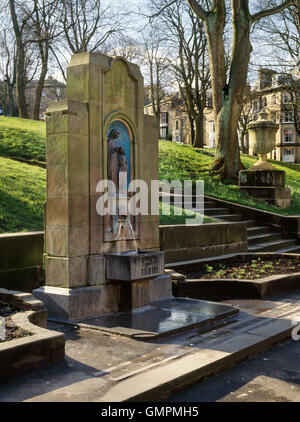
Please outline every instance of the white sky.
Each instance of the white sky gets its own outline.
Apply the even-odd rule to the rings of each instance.
[[[128,24],[128,34],[135,38],[137,34],[137,31],[141,31],[144,25],[148,24],[148,19],[138,15],[139,10],[143,10],[143,6],[147,5],[147,0],[130,0],[126,1],[122,0],[111,0],[111,4],[118,5],[118,7],[121,12],[126,10],[128,11],[137,12],[132,14]],[[249,71],[249,79],[252,80],[256,78],[257,69],[261,65],[265,65],[268,60],[268,56],[272,56],[269,52],[269,47],[267,47],[260,42],[257,42],[258,37],[255,37],[255,40],[253,39],[254,52],[251,57],[251,62]],[[58,72],[54,71],[53,70],[52,75],[61,79]],[[250,4],[254,5],[257,4],[257,0],[250,0]],[[260,0],[259,5],[263,2]],[[257,29],[254,33],[257,34]]]

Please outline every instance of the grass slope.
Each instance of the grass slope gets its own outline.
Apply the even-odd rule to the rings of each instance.
[[[160,210],[159,208],[160,214],[160,219],[159,221],[160,225],[178,225],[187,223],[186,219],[189,219],[188,224],[195,224],[192,220],[196,215],[200,217],[203,215],[191,211],[186,211],[181,208],[175,207],[177,206],[170,205],[170,215],[168,215],[169,211],[168,206],[164,203],[159,203]],[[203,220],[202,224],[212,223],[216,223],[215,219],[205,216],[203,216]],[[175,210],[180,213],[183,215],[175,215]]]
[[[11,117],[0,116],[0,156],[5,157],[32,161],[45,162],[46,150],[46,144],[45,140],[46,130],[46,126],[45,122]]]
[[[4,157],[45,162],[45,123],[16,118],[9,118],[0,116],[0,174],[0,233],[9,232],[43,230],[44,203],[46,195],[46,173],[44,169],[9,159]],[[209,170],[213,158],[206,149],[198,149],[165,141],[160,141],[159,152],[160,156],[159,171],[161,180],[165,179],[169,180],[202,179],[205,183],[205,193],[211,196],[287,215],[293,215],[300,214],[300,165],[274,162],[275,168],[286,171],[287,186],[291,186],[293,205],[287,210],[280,210],[258,201],[254,201],[246,195],[239,191],[238,187],[233,185],[223,185],[210,176]],[[160,224],[184,224],[186,216],[178,216],[173,213],[169,216],[164,215],[160,207]],[[247,168],[255,162],[256,158],[242,154],[243,165]],[[204,222],[213,222],[209,218],[205,218]]]
[[[222,184],[215,178],[213,178],[209,172],[213,157],[207,149],[195,149],[189,146],[184,145],[180,145],[166,141],[160,141],[159,154],[159,176],[160,180],[203,180],[205,187],[205,194],[214,197],[257,208],[285,215],[300,215],[300,164],[284,163],[270,160],[275,168],[286,172],[286,185],[292,189],[292,206],[284,210],[280,210],[261,201],[256,201],[240,191],[237,185],[226,185]],[[242,154],[241,159],[246,169],[256,162],[258,158]]]
[[[26,231],[34,231],[43,230],[44,218],[44,202],[46,198],[46,171],[39,167],[0,157],[0,233],[8,233]],[[184,212],[182,216],[174,215],[174,208],[176,207],[171,206],[171,215],[164,215],[163,209],[164,205],[160,203],[160,224],[164,225],[185,224],[185,220],[187,216],[193,218],[194,213],[186,215]],[[204,223],[210,223],[215,221],[205,216]]]
[[[0,233],[9,232],[28,231],[43,230],[45,192],[46,188],[46,174],[45,170],[39,167],[21,163],[16,161],[4,158],[0,158]]]

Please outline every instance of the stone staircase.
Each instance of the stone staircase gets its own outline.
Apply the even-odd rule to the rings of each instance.
[[[236,213],[209,198],[204,197],[204,215],[212,218],[217,221],[228,222],[243,222],[247,225],[248,241],[248,252],[266,252],[289,253],[300,253],[300,242],[294,238],[285,236],[280,230],[280,228],[272,225],[267,225],[261,222],[248,218],[237,212]],[[180,197],[180,203],[182,200],[182,206],[190,204],[195,212],[203,213],[203,210],[198,209],[194,209],[194,203],[195,197],[191,195],[187,195]],[[173,203],[177,195],[171,194],[170,199],[171,203]],[[176,205],[181,206],[181,204],[173,204]]]
[[[205,215],[217,220],[218,221],[224,221],[233,222],[242,221],[246,223],[248,236],[248,248],[249,252],[266,252],[289,253],[300,253],[300,243],[298,243],[297,239],[291,238],[287,238],[278,230],[272,226],[263,225],[257,221],[244,218],[241,214],[230,212],[230,210],[221,206],[216,202],[206,198],[204,204]]]

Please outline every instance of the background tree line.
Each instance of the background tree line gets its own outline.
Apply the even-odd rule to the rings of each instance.
[[[129,2],[126,6],[118,0],[6,0],[0,15],[0,74],[2,81],[0,94],[5,113],[11,116],[16,105],[19,117],[28,118],[26,88],[33,79],[37,82],[32,116],[39,120],[41,97],[48,72],[59,74],[62,81],[66,79],[66,66],[71,54],[93,51],[122,56],[141,65],[146,84],[150,84],[149,95],[154,115],[160,121],[162,105],[166,95],[180,91],[181,104],[188,116],[193,146],[203,146],[203,111],[211,97],[216,131],[216,156],[214,167],[224,179],[235,179],[241,166],[239,155],[238,130],[242,128],[241,119],[247,122],[244,105],[249,96],[248,85],[252,71],[262,65],[275,68],[278,73],[289,74],[299,63],[300,0],[262,0],[258,1],[240,0],[145,0],[136,10]],[[295,83],[286,77],[290,90],[295,90]],[[14,105],[14,89],[18,104]],[[298,98],[296,94],[294,104],[298,107]]]

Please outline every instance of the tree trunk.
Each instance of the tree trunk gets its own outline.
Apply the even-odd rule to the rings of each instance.
[[[28,118],[26,103],[26,96],[25,92],[26,86],[25,56],[25,48],[22,39],[22,33],[21,33],[15,9],[15,0],[9,0],[10,6],[11,17],[13,25],[16,40],[17,50],[16,59],[17,63],[16,70],[16,86],[18,105],[19,113],[19,117],[24,118]]]
[[[195,133],[194,120],[189,114],[189,120],[191,132],[190,144],[193,145],[194,143],[195,137]]]
[[[247,2],[241,4],[233,20],[234,31],[233,38],[233,48],[229,83],[223,87],[222,96],[222,107],[218,114],[216,128],[216,151],[215,160],[213,164],[213,170],[219,171],[222,180],[237,180],[239,171],[242,167],[240,157],[237,132],[238,130],[238,123],[241,113],[248,72],[248,66],[252,49],[250,42],[251,17],[249,11]]]
[[[39,120],[40,116],[40,109],[42,94],[44,86],[45,80],[48,70],[48,68],[47,63],[43,63],[42,70],[39,79],[36,91],[35,97],[35,101],[33,113],[33,119],[35,120]]]
[[[195,136],[193,142],[193,147],[198,148],[203,148],[203,111],[200,111],[195,120]]]
[[[242,153],[246,154],[247,153],[247,149],[245,143],[245,141],[246,131],[243,131],[240,136],[241,136],[241,149]]]
[[[14,113],[14,106],[13,91],[13,87],[14,86],[10,85],[8,87],[8,97],[9,103],[8,112],[8,116],[12,117]]]
[[[222,92],[226,83],[225,54],[223,36],[225,25],[225,16],[226,12],[225,9],[219,9],[214,13],[210,13],[204,23],[208,42],[208,47],[210,68],[212,89],[212,95],[215,119],[215,123],[217,121],[217,117],[222,107]]]
[[[26,90],[26,85],[25,60],[25,55],[24,46],[22,45],[17,51],[17,83],[16,81],[17,97],[18,103],[19,117],[24,118],[28,118],[27,106],[25,90]]]
[[[160,128],[160,114],[156,114],[156,121],[158,132],[158,139],[159,139],[163,138],[161,137]]]
[[[8,84],[4,83],[4,89],[2,101],[3,105],[3,115],[6,116],[7,114],[7,85]]]

